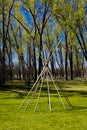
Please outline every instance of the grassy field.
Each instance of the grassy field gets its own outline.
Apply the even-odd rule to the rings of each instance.
[[[45,86],[42,90],[42,91],[39,102],[36,112],[34,112],[34,108],[35,108],[37,93],[33,101],[26,111],[24,111],[24,109],[28,101],[26,103],[20,110],[19,107],[24,98],[28,91],[28,90],[32,85],[28,87],[29,86],[25,85],[24,81],[18,81],[14,80],[16,81],[8,81],[4,87],[4,90],[1,86],[0,91],[0,130],[87,130],[87,81],[76,80],[72,81],[59,81],[59,85],[63,87],[64,91],[64,92],[69,98],[73,106],[73,109],[71,109],[66,103],[67,110],[64,110],[64,109],[60,101],[54,88],[51,89],[51,98],[52,108],[52,112],[50,112],[48,102],[46,85]]]

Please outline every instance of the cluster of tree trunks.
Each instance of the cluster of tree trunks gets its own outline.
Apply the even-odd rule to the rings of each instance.
[[[58,46],[58,51],[55,51],[52,56],[49,62],[48,66],[51,70],[54,77],[63,78],[65,78],[67,81],[69,77],[72,81],[75,77],[84,77],[86,74],[85,62],[87,61],[87,56],[86,39],[84,35],[85,32],[86,34],[87,28],[85,16],[83,17],[80,18],[79,13],[81,12],[78,13],[78,17],[76,19],[72,19],[73,25],[66,21],[70,20],[71,23],[71,21],[72,13],[73,13],[73,17],[75,15],[77,15],[73,12],[78,11],[80,7],[82,10],[82,7],[77,5],[79,4],[77,0],[75,5],[79,7],[78,8],[78,10],[75,6],[74,8],[74,3],[70,1],[70,2],[66,1],[63,3],[56,1],[56,3],[53,1],[51,2],[48,0],[48,2],[44,0],[44,1],[37,6],[37,2],[36,0],[32,2],[31,0],[30,1],[31,4],[29,6],[29,1],[26,0],[17,2],[16,0],[13,0],[9,2],[9,6],[7,3],[8,0],[7,1],[3,0],[1,0],[0,5],[0,15],[2,16],[0,20],[1,25],[0,28],[0,85],[3,85],[7,79],[11,80],[15,78],[19,79],[23,79],[29,84],[31,80],[36,80],[38,75],[41,73],[42,67],[43,67],[45,58],[47,58],[55,47],[55,41],[58,43],[60,35],[61,32],[64,37],[64,41],[61,42]],[[20,3],[20,6],[18,6],[20,14],[24,15],[21,18],[27,16],[22,14],[23,13],[20,9],[27,12],[31,18],[31,20],[32,24],[27,23],[28,19],[27,20],[23,19],[23,23],[18,15],[17,17],[16,6],[15,4],[17,4]],[[55,28],[57,23],[60,28],[62,28],[59,33],[58,27],[56,30],[58,32],[55,32]],[[70,32],[74,33],[73,40],[70,37]],[[63,8],[65,12],[61,11],[62,5],[67,8]],[[74,11],[70,13],[68,7],[69,5],[71,9],[70,11]],[[60,8],[56,8],[56,4],[61,7]],[[55,34],[55,38],[52,37],[53,33]],[[17,57],[15,62],[14,60],[14,56],[15,57]],[[84,16],[86,14],[84,10]],[[85,9],[83,5],[83,10],[84,9],[85,10]],[[75,42],[73,46],[73,41]],[[27,38],[25,34],[27,34]],[[46,46],[45,50],[44,46]],[[8,5],[8,10],[7,8]],[[38,56],[37,54],[38,51]]]

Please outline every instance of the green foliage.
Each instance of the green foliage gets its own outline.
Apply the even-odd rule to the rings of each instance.
[[[29,40],[31,36],[30,34],[25,31],[24,34],[24,42],[26,42],[26,44]]]
[[[26,3],[27,7],[32,8],[30,9],[34,8],[35,2],[35,0],[24,0],[24,3]]]
[[[66,27],[68,29],[73,29],[74,33],[75,31],[76,25],[79,19],[80,20],[84,20],[85,11],[84,7],[86,3],[85,2],[84,0],[81,2],[78,0],[74,3],[76,4],[78,8],[76,11],[73,6],[75,5],[71,4],[74,2],[69,3],[71,2],[66,2],[65,0],[61,1],[59,0],[55,0],[57,1],[53,1],[53,4],[50,4],[52,8],[52,11],[54,15],[56,18],[56,20],[61,22],[62,29],[64,27]]]

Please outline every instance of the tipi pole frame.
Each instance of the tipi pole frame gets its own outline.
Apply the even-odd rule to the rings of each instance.
[[[24,104],[29,95],[37,84],[39,80],[40,79],[42,74],[43,74],[44,70],[44,68],[38,77],[32,88],[30,90],[25,98],[19,107],[20,109]]]
[[[41,92],[43,83],[43,76],[41,74],[41,87],[40,87],[37,99],[34,111],[35,113],[38,105],[38,104]]]
[[[25,109],[26,111],[28,107],[31,103],[33,99],[34,95],[35,94],[37,90],[39,85],[40,80],[39,78],[37,85],[36,83],[36,87],[34,91],[33,91],[31,96],[29,100],[27,105],[26,105]]]
[[[52,80],[54,86],[60,99],[63,106],[66,111],[66,107],[63,101],[59,91],[55,83],[52,75],[49,70],[50,69],[48,69],[50,76]]]
[[[50,97],[50,89],[48,81],[48,73],[46,77],[47,78],[47,82],[48,92],[48,100],[50,111],[51,113],[52,109]]]
[[[56,85],[52,75],[49,68],[47,66],[52,56],[56,49],[57,45],[58,46],[57,44],[55,48],[53,48],[53,49],[50,53],[49,58],[48,56],[47,61],[45,58],[44,65],[44,66],[39,76],[38,76],[36,81],[33,86],[30,90],[25,98],[19,107],[20,108],[23,106],[27,99],[30,94],[31,94],[31,96],[29,100],[27,105],[26,105],[25,109],[26,111],[28,107],[31,103],[35,94],[36,94],[36,92],[39,86],[39,83],[41,85],[38,93],[38,97],[37,98],[35,107],[34,111],[36,111],[38,104],[41,93],[41,92],[43,85],[43,81],[45,77],[46,74],[47,81],[46,79],[47,84],[48,96],[48,100],[50,111],[52,111],[51,101],[50,96],[50,88],[48,79],[48,75],[50,77],[53,85],[56,90],[62,104],[65,110],[66,110],[66,106],[62,98],[61,94],[59,90],[61,90],[62,93],[65,99],[68,104],[68,105],[72,107],[72,105],[68,98],[63,92],[62,88],[58,85],[58,88]],[[58,43],[59,43],[62,41],[60,40]],[[41,84],[40,83],[41,80]]]
[[[64,93],[63,89],[59,86],[58,86],[62,93],[66,101],[72,109],[73,107],[69,99],[65,93]]]

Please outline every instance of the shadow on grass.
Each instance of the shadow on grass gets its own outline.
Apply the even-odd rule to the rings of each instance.
[[[71,97],[75,95],[84,96],[82,97],[87,97],[87,91],[79,90],[62,90],[64,91],[59,90],[59,91],[62,97],[64,94],[67,95],[69,97]],[[55,94],[57,94],[57,90],[50,89],[50,93],[54,94],[54,96],[58,96]],[[44,88],[42,89],[43,93],[47,93],[47,88]]]
[[[20,90],[18,89],[23,90],[31,90],[29,89],[33,86],[32,85],[31,83],[28,87],[26,84],[14,84],[10,85],[12,84],[8,85],[7,84],[5,85],[4,85],[0,87],[0,91],[7,90],[14,90],[12,89]]]
[[[26,96],[28,91],[32,88],[33,84],[33,83],[32,81],[28,87],[27,83],[26,85],[24,81],[16,80],[12,81],[8,81],[7,84],[6,84],[1,87],[0,86],[0,91],[8,91],[8,90],[12,92],[13,93],[15,93],[19,95],[19,97],[21,97]],[[84,96],[82,97],[87,97],[87,91],[85,90],[86,91],[80,90],[76,89],[78,90],[63,90],[63,93],[69,97],[71,97],[75,95]],[[51,87],[51,88],[50,89],[50,93],[54,95],[51,95],[55,97],[57,96],[58,98],[57,91],[56,89],[55,91],[55,87],[52,87],[50,86],[52,86],[52,82],[49,82],[49,87]],[[42,97],[47,96],[44,94],[46,94],[48,90],[47,89],[47,85],[45,81],[42,88],[42,96],[41,94]],[[59,91],[62,96],[64,95],[62,93],[60,89]],[[59,87],[60,85],[62,83],[59,83]],[[38,90],[40,89],[39,87]],[[58,87],[58,84],[57,85]]]
[[[69,96],[79,95],[82,96],[87,97],[87,91],[79,90],[64,90],[65,93]]]
[[[72,110],[78,110],[87,109],[87,106],[73,106]]]

